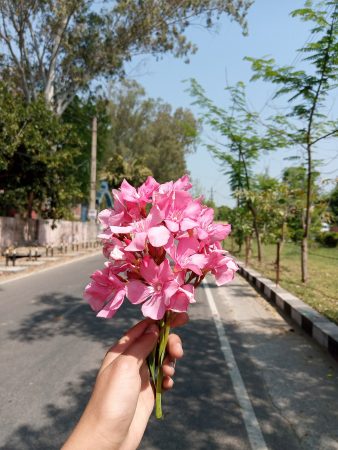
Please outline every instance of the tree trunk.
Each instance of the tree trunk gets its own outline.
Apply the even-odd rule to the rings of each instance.
[[[257,252],[258,262],[261,263],[262,261],[262,252],[261,237],[258,229],[256,225],[255,227],[255,231],[257,246]]]
[[[252,253],[251,240],[252,239],[251,235],[247,236],[246,235],[245,242],[245,251],[246,255],[245,256],[245,265],[247,266],[249,264]]]
[[[253,226],[256,238],[257,246],[257,250],[258,262],[261,263],[262,261],[262,250],[260,234],[257,221],[257,214],[255,209],[251,202],[249,202],[248,205],[252,215],[253,221]]]
[[[28,219],[32,218],[33,206],[34,194],[31,190],[28,194],[27,199],[27,217]]]
[[[257,223],[256,216],[253,209],[252,208],[253,220],[253,226],[255,234],[257,246],[257,252],[258,262],[261,263],[262,261],[262,253],[261,238]]]
[[[280,255],[282,250],[284,246],[285,241],[286,229],[286,222],[285,220],[282,224],[281,231],[281,237],[279,241],[278,239],[277,246],[277,250],[275,264],[276,270],[277,272],[277,266],[281,265],[280,264]],[[276,284],[278,284],[277,281]]]
[[[310,137],[308,137],[307,153],[308,157],[307,166],[307,188],[306,195],[305,216],[303,219],[303,228],[304,232],[301,245],[301,279],[304,284],[308,281],[308,241],[311,219],[311,208],[312,186],[312,154],[311,150]]]
[[[276,262],[276,285],[279,285],[280,277],[280,262],[281,246],[282,242],[280,241],[278,241],[277,244]]]
[[[303,237],[301,245],[301,270],[302,282],[306,283],[308,279],[308,241],[307,237]]]

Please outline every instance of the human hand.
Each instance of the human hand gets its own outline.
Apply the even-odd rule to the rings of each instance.
[[[159,336],[159,328],[153,320],[147,319],[132,327],[107,353],[98,374],[93,392],[85,410],[78,424],[62,448],[62,450],[117,450],[133,450],[137,448],[141,440],[150,416],[154,406],[154,394],[146,359],[153,349]],[[174,363],[176,359],[180,359],[183,355],[181,340],[176,334],[170,334],[167,346],[167,355],[163,364],[163,389],[167,390],[173,388]],[[185,324],[189,318],[186,313],[172,315],[171,328]]]

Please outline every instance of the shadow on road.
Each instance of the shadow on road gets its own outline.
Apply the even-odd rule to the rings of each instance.
[[[44,408],[44,413],[46,425],[40,428],[29,425],[20,426],[10,437],[4,446],[0,450],[40,450],[59,449],[67,437],[70,431],[75,425],[89,398],[96,375],[96,371],[89,371],[82,374],[78,383],[69,383],[64,391],[63,396],[67,404],[67,408],[61,408],[53,404],[47,404]]]
[[[22,321],[17,329],[9,331],[9,338],[25,342],[50,339],[57,335],[74,335],[85,338],[95,339],[101,342],[112,342],[112,337],[117,337],[129,327],[133,325],[140,316],[139,308],[128,308],[128,315],[121,312],[127,307],[124,305],[117,316],[112,320],[106,320],[95,317],[95,314],[82,298],[62,293],[55,292],[39,296],[36,302],[39,304],[39,310],[33,313]]]
[[[204,319],[205,311],[199,304],[195,304],[196,318],[178,331],[184,341],[185,357],[178,364],[175,379],[175,389],[163,397],[165,421],[151,419],[140,449],[145,450],[237,450],[249,450],[250,446],[241,414],[219,344],[215,327],[211,319]],[[259,324],[267,333],[254,331],[242,337],[234,324],[227,326],[227,332],[246,387],[263,430],[268,447],[272,449],[300,449],[301,445],[292,427],[281,415],[278,407],[274,405],[267,391],[262,372],[272,368],[255,362],[249,353],[250,346],[257,352],[266,350],[266,341],[269,337],[268,330],[278,325],[272,319]],[[75,310],[69,310],[82,300],[78,298],[55,293],[39,298],[45,310],[36,312],[22,322],[19,328],[11,333],[11,338],[23,341],[32,341],[36,339],[50,339],[57,334],[70,335],[75,334],[85,338],[105,341],[112,338],[112,321],[100,321],[99,325],[86,303]],[[96,371],[80,373],[79,380],[67,385],[61,397],[68,406],[62,408],[46,402],[44,408],[46,423],[41,427],[28,424],[15,430],[1,450],[44,450],[60,448],[79,417],[87,401],[95,379]],[[297,380],[310,386],[318,382],[308,374],[306,363],[302,371],[282,362],[284,357],[290,360],[304,357],[302,344],[286,348],[287,354],[276,355],[275,362],[276,380],[285,386],[292,385]],[[114,333],[118,336],[139,316],[138,308],[125,307],[113,320]],[[337,393],[334,380],[328,381],[322,386],[317,402],[326,402],[329,406]],[[308,391],[301,389],[292,401],[306,404],[311,400]],[[304,429],[316,428],[317,424],[314,416],[303,416]],[[330,409],[330,413],[338,423],[338,409]],[[272,339],[286,339],[282,334]],[[291,406],[286,403],[285,408]]]
[[[195,320],[178,330],[185,345],[185,358],[178,364],[174,391],[165,395],[163,401],[165,420],[159,421],[152,418],[140,448],[145,450],[156,449],[211,449],[236,448],[233,444],[237,439],[242,443],[241,449],[250,449],[246,442],[246,434],[220,353],[215,330],[213,324],[207,320]],[[82,412],[87,401],[96,375],[96,371],[82,373],[79,381],[68,385],[61,396],[67,404],[67,408],[60,408],[56,405],[47,403],[44,407],[44,415],[48,424],[42,427],[26,425],[15,430],[1,450],[44,450],[60,448]],[[57,331],[67,334],[78,333],[99,339],[105,339],[105,334],[111,338],[111,326],[103,324],[99,332],[94,329],[92,311],[77,310],[77,318],[68,316],[65,324]],[[26,321],[13,337],[27,340],[38,339],[41,335],[51,339],[56,330],[51,331],[45,336],[45,328],[39,315]],[[134,310],[128,307],[128,311],[122,312],[123,319],[113,318],[123,321],[125,330],[126,317]],[[54,306],[49,310],[50,318],[55,311]],[[228,390],[222,389],[227,384]],[[115,320],[114,328],[118,325]]]

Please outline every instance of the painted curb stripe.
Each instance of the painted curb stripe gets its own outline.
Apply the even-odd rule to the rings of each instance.
[[[308,317],[305,312],[296,305],[293,305],[292,301],[288,302],[288,299],[284,299],[282,294],[274,290],[277,288],[271,287],[273,283],[266,279],[263,280],[262,276],[255,272],[255,274],[251,274],[250,270],[240,265],[238,273],[252,285],[256,288],[257,291],[271,303],[275,304],[281,310],[294,321],[312,338],[322,347],[326,349],[330,353],[332,357],[338,361],[338,341],[337,334],[338,328],[336,325],[314,310],[297,297],[293,296],[287,291],[283,289],[283,293],[290,296],[290,294],[292,299],[297,300],[297,304],[302,305],[308,310],[312,311],[315,318]],[[328,324],[336,330],[330,333],[325,326],[321,326],[323,322]],[[264,282],[264,281],[269,282],[269,287]]]

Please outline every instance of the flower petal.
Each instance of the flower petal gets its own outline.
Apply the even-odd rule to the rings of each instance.
[[[133,202],[137,202],[139,195],[138,195],[136,190],[133,186],[129,184],[127,180],[124,179],[121,185],[120,190],[124,200],[126,201]]]
[[[143,302],[145,301],[153,294],[154,290],[151,286],[145,284],[139,280],[131,280],[127,283],[126,288],[126,294],[130,302],[134,304],[138,304]]]
[[[198,253],[197,252],[199,248],[199,243],[197,239],[193,237],[189,238],[184,238],[180,239],[177,248],[177,259],[180,260],[181,258],[189,256],[193,254]]]
[[[137,232],[134,237],[131,243],[126,247],[125,248],[126,251],[140,251],[144,250],[147,234],[146,232]]]
[[[98,219],[102,225],[103,224],[106,228],[107,227],[110,225],[109,220],[111,215],[115,213],[110,209],[105,209],[101,211],[100,212],[98,215]]]
[[[168,259],[165,259],[158,267],[158,277],[159,281],[164,282],[165,282],[174,278],[174,275],[171,269]]]
[[[229,224],[224,225],[222,224],[214,224],[209,226],[209,235],[211,239],[211,242],[219,241],[224,239],[230,234],[231,230],[231,225]]]
[[[162,291],[162,295],[164,303],[164,304],[168,306],[170,304],[170,300],[173,295],[178,291],[179,287],[180,287],[178,282],[175,279],[164,284]]]
[[[142,261],[142,262],[140,266],[140,273],[146,282],[150,284],[151,285],[159,281],[158,280],[159,267],[150,256],[145,256]]]
[[[186,294],[182,292],[178,292],[171,298],[170,302],[169,309],[176,312],[185,312],[188,310],[189,304],[190,304],[189,299]]]
[[[165,220],[165,223],[168,229],[173,233],[175,233],[179,231],[179,226],[178,222],[171,220],[167,220],[169,219]]]
[[[185,218],[181,221],[180,225],[180,229],[183,231],[186,231],[194,228],[199,226],[199,223],[196,221],[189,218]]]
[[[160,247],[166,244],[167,244],[168,241],[170,237],[170,233],[168,229],[164,226],[162,225],[157,227],[153,227],[148,230],[148,234],[149,242],[155,247]]]
[[[208,258],[206,255],[200,254],[193,254],[195,255],[191,255],[189,259],[191,263],[192,263],[200,268],[204,268],[208,262]]]
[[[146,222],[149,228],[159,225],[163,220],[163,215],[157,205],[156,205],[152,207],[146,219]]]
[[[125,234],[129,233],[134,229],[130,226],[121,227],[119,226],[110,226],[110,229],[113,233],[118,234]]]
[[[117,292],[114,298],[110,301],[101,309],[97,315],[97,317],[108,318],[110,318],[114,316],[117,311],[121,306],[124,300],[125,296],[125,289],[124,289]]]
[[[235,273],[235,271],[231,269],[228,269],[227,265],[222,267],[218,268],[213,271],[215,278],[217,286],[220,286],[229,282],[233,280]]]
[[[159,320],[162,319],[165,313],[166,309],[161,295],[154,295],[153,297],[142,305],[142,312],[145,317],[149,317],[155,320]]]

